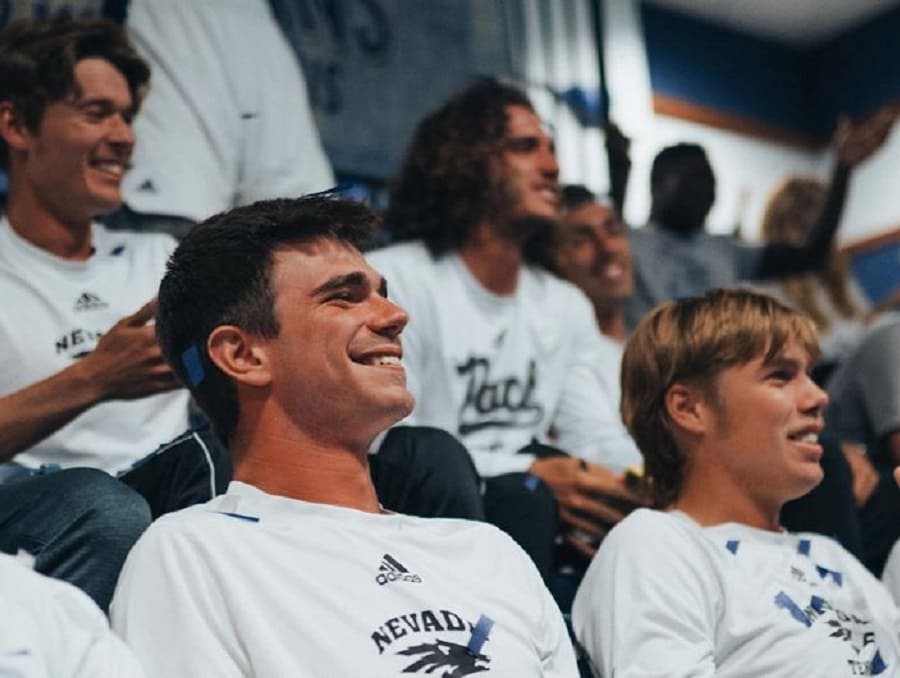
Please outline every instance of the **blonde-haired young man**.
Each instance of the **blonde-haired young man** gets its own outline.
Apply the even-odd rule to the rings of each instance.
[[[787,533],[779,524],[781,505],[808,492],[822,480],[820,435],[827,396],[807,374],[818,350],[815,331],[807,318],[766,296],[743,290],[715,290],[702,297],[663,304],[642,321],[624,350],[622,409],[625,422],[641,451],[658,510],[639,509],[614,529],[603,543],[580,588],[572,610],[576,636],[589,654],[596,676],[825,676],[894,675],[900,661],[900,614],[879,582],[839,544],[820,535]]]

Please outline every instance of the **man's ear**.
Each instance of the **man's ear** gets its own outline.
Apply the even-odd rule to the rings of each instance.
[[[251,386],[264,386],[271,382],[271,370],[267,354],[263,347],[263,339],[233,325],[223,325],[217,327],[211,332],[207,341],[207,349],[210,360],[227,376],[239,383]]]
[[[0,135],[9,147],[11,151],[24,151],[28,150],[32,139],[32,135],[16,110],[12,102],[8,101],[4,101],[0,103]]]
[[[700,387],[678,383],[674,383],[666,392],[664,399],[664,403],[669,419],[677,426],[690,434],[701,435],[706,432],[709,424],[708,417],[708,408],[705,395]]]

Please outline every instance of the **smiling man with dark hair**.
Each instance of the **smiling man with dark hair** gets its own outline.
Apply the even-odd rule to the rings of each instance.
[[[415,402],[406,385],[401,336],[409,317],[387,297],[389,283],[368,264],[358,250],[377,220],[364,205],[321,196],[305,198],[262,202],[219,215],[196,227],[175,251],[161,286],[157,328],[165,354],[228,441],[234,455],[234,479],[226,494],[210,502],[163,517],[150,527],[128,557],[112,607],[113,626],[136,652],[150,674],[164,676],[311,676],[392,675],[446,669],[446,675],[575,676],[575,659],[559,612],[529,558],[503,533],[481,522],[416,518],[383,510],[370,477],[368,449],[375,436],[410,413]]]

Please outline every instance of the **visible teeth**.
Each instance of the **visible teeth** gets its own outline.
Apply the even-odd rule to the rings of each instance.
[[[100,161],[93,163],[95,167],[103,171],[120,177],[125,171],[125,167],[122,163],[114,161]]]
[[[624,268],[619,264],[608,264],[603,268],[602,272],[605,277],[613,279],[617,279],[621,277],[624,272]]]
[[[818,443],[818,434],[814,432],[809,432],[811,433],[798,434],[791,437],[801,442],[808,443]]]
[[[401,365],[401,361],[399,357],[393,356],[375,356],[367,360],[365,364],[378,366],[383,365],[394,366]]]

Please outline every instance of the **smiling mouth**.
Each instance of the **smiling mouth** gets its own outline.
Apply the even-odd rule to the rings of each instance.
[[[91,163],[91,167],[115,178],[120,179],[128,168],[128,163],[114,160],[98,160]]]
[[[372,356],[359,361],[356,361],[364,365],[375,366],[403,366],[400,357],[384,355],[385,356]]]
[[[819,444],[819,436],[817,432],[806,432],[804,433],[800,433],[787,436],[792,441],[805,443],[812,444]]]

